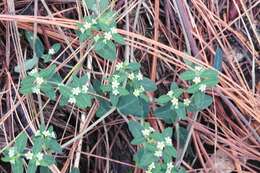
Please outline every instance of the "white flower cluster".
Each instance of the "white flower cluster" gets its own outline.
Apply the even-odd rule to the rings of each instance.
[[[44,157],[43,153],[40,152],[35,155],[30,151],[26,153],[25,156],[26,159],[29,160],[35,159],[36,160],[36,164],[37,166],[41,164],[40,163],[43,159],[43,155]]]
[[[148,127],[150,128],[147,128],[141,131],[142,133],[145,138],[149,138],[150,134],[155,131],[152,127]]]
[[[118,95],[119,93],[118,86],[119,88],[120,82],[118,82],[118,78],[121,76],[118,75],[113,75],[111,85],[112,87],[112,91],[113,95]]]
[[[35,80],[36,86],[33,87],[32,90],[33,93],[40,94],[40,88],[43,83],[44,83],[44,79],[43,78],[38,76],[38,78],[37,76]]]
[[[138,88],[133,91],[133,95],[137,97],[141,95],[145,90],[144,90],[143,86],[140,86],[140,88]]]
[[[204,70],[204,68],[200,66],[196,66],[195,69],[195,73],[198,75]],[[196,76],[193,80],[193,81],[195,84],[199,84],[201,82],[201,78],[199,76]],[[202,84],[199,86],[199,90],[202,92],[204,92],[206,89],[206,84]]]
[[[171,146],[172,145],[172,141],[170,137],[166,137],[164,141],[158,141],[156,145],[156,149],[157,149],[154,154],[156,157],[162,157],[163,151],[166,146]]]
[[[35,68],[28,73],[30,76],[35,76],[38,72],[37,68]]]
[[[78,87],[72,88],[72,95],[70,97],[68,101],[70,104],[75,104],[76,103],[76,99],[75,96],[77,96],[81,93],[87,93],[89,88],[88,87],[89,84],[86,84],[81,87],[82,88]]]
[[[116,28],[112,27],[114,28],[111,28],[109,32],[105,32],[104,35],[105,40],[104,41],[105,43],[108,39],[108,41],[112,39],[114,33],[118,33],[117,32]]]
[[[153,161],[148,167],[148,168],[145,173],[152,173],[152,170],[155,169],[155,165]]]
[[[50,48],[48,52],[49,55],[54,55],[55,54],[55,50],[52,48]]]
[[[168,162],[170,163],[167,163],[167,168],[165,173],[171,173],[173,168],[174,168],[174,164],[173,166],[172,162]]]
[[[141,72],[139,72],[136,76],[132,71],[129,75],[128,73],[128,78],[131,80],[137,79],[138,80],[143,80],[143,76]]]
[[[174,93],[171,89],[167,94],[171,99],[171,102],[173,106],[174,106],[177,110],[179,106],[179,102],[178,97],[177,99],[174,95]],[[190,99],[187,98],[186,100],[185,98],[183,102],[185,106],[189,106],[190,102],[191,103]]]
[[[87,30],[91,28],[92,26],[93,25],[97,23],[95,19],[91,19],[93,20],[91,22],[87,22],[87,21],[82,25],[84,26],[80,28],[80,32],[83,33]]]
[[[50,132],[49,130],[45,130],[42,132],[39,130],[37,130],[35,134],[36,138],[38,136],[42,136],[46,138],[49,138],[47,137],[52,138],[56,138],[56,136],[54,132]]]
[[[12,164],[16,164],[15,163],[16,158],[12,158],[13,157],[17,154],[16,150],[13,146],[12,148],[10,148],[8,152],[8,156],[13,159],[10,160],[10,161]]]
[[[36,165],[40,165],[40,163],[43,159],[43,153],[39,152],[41,153],[37,153],[36,156]]]

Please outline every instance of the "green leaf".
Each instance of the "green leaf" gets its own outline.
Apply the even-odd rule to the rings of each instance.
[[[36,55],[38,58],[42,56],[44,52],[44,46],[42,42],[39,38],[40,37],[36,36],[35,41],[35,51]],[[34,48],[33,43],[33,38],[34,34],[32,32],[26,31],[25,30],[25,34],[26,38],[30,45],[32,49]]]
[[[167,105],[157,108],[154,113],[155,116],[164,120],[165,122],[170,124],[171,123],[172,123],[176,121],[176,115],[175,110],[174,112],[171,108],[171,106],[172,105],[168,104]]]
[[[107,26],[109,30],[112,26],[110,25],[115,25],[115,21],[116,13],[110,10],[109,10],[105,12],[98,18],[98,24],[100,28],[104,31],[107,31],[106,27],[103,26]]]
[[[37,57],[33,57],[35,58],[25,60],[24,65],[23,63],[24,66],[23,67],[25,71],[31,70],[37,63],[38,65],[38,58]],[[21,71],[21,66],[17,65],[17,67],[16,65],[14,71],[18,73],[22,72]]]
[[[23,173],[24,171],[23,164],[23,160],[20,158],[19,158],[15,160],[15,164],[11,164],[12,170],[13,173]]]
[[[36,161],[34,160],[30,160],[28,164],[28,168],[27,172],[30,173],[35,173],[37,169]]]
[[[40,173],[52,173],[50,169],[47,167],[42,167],[41,165],[40,169]]]
[[[44,63],[50,62],[52,58],[52,56],[48,54],[45,54],[41,57],[44,61]]]
[[[214,65],[213,65],[215,69],[219,70],[217,71],[222,71],[222,65],[223,57],[223,53],[222,49],[218,46],[216,50],[216,53],[214,59]]]
[[[146,167],[156,160],[156,159],[153,153],[148,151],[149,152],[145,151],[144,152],[141,156],[138,164],[140,167]]]
[[[200,77],[205,78],[213,79],[212,78],[214,79],[217,78],[218,73],[217,72],[217,71],[209,69],[205,69],[207,70],[203,70],[200,75]]]
[[[46,147],[52,151],[60,153],[62,152],[62,149],[60,145],[57,141],[56,139],[46,139],[45,141]]]
[[[135,121],[129,121],[128,123],[128,127],[130,131],[134,138],[136,138],[142,136],[141,131],[144,129],[141,124]]]
[[[123,37],[119,34],[116,33],[112,35],[114,41],[120,44],[124,45],[125,43],[125,41]]]
[[[56,98],[55,90],[54,89],[51,84],[47,84],[49,83],[41,85],[41,89],[44,93],[44,94],[50,98],[51,100],[55,100]]]
[[[34,87],[34,83],[35,77],[28,76],[26,77],[22,80],[21,87],[19,91],[20,91],[20,93],[24,94],[24,95],[32,93],[32,88]]]
[[[219,81],[218,78],[213,78],[209,79],[206,79],[201,82],[201,84],[204,84],[208,87],[213,87],[217,85]]]
[[[187,89],[188,94],[189,93],[193,93],[198,92],[201,84],[199,82],[198,84],[194,84]]]
[[[185,107],[183,103],[179,103],[178,109],[175,109],[176,112],[179,119],[185,119],[186,118],[186,114]]]
[[[142,85],[144,87],[145,91],[151,91],[151,92],[156,90],[157,88],[157,87],[154,81],[151,80],[145,77],[144,79],[143,77],[143,80],[138,81],[140,85]]]
[[[111,105],[110,102],[107,101],[102,99],[102,100],[99,101],[99,107],[96,113],[96,116],[99,117],[103,116],[107,111],[111,109]]]
[[[183,80],[191,80],[195,78],[196,76],[195,72],[191,70],[188,70],[180,74],[180,78]]]
[[[201,92],[199,92],[195,93],[192,97],[192,102],[194,103],[198,110],[202,110],[208,107],[212,104],[213,100],[212,97]]]
[[[100,44],[97,45],[96,43],[94,48],[96,53],[103,58],[111,61],[115,60],[116,56],[116,47],[112,41],[106,41],[106,42],[105,44],[101,38],[101,40],[97,42]]]
[[[141,66],[140,63],[134,62],[132,62],[127,65],[127,69],[129,69],[131,71],[135,71],[139,70]]]
[[[53,48],[56,54],[60,49],[61,47],[61,44],[60,43],[56,43],[52,45],[52,50]]]
[[[156,102],[160,104],[164,104],[169,102],[171,99],[168,95],[161,95],[157,100],[156,98]]]
[[[80,172],[79,168],[73,168],[70,173],[80,173]]]
[[[175,92],[177,92],[174,90],[179,90],[179,89],[178,85],[174,82],[172,82],[170,87],[170,91],[171,90]]]
[[[17,138],[14,146],[16,147],[18,153],[22,153],[24,150],[27,144],[28,137],[27,136],[24,132],[20,134]]]
[[[32,152],[33,154],[37,154],[42,151],[44,141],[43,143],[43,140],[40,138],[42,137],[34,137],[33,144]]]
[[[97,14],[99,14],[103,12],[107,9],[109,5],[109,1],[107,0],[85,0],[85,2],[87,6],[87,8],[93,11]]]
[[[77,97],[76,95],[76,105],[80,108],[85,108],[91,106],[92,102],[92,100],[91,96],[88,96],[90,95],[80,93]]]
[[[52,64],[51,66],[45,69],[42,69],[39,73],[40,76],[46,79],[50,78],[51,77],[55,74],[56,65]]]
[[[172,135],[173,129],[171,127],[167,127],[162,133],[163,136],[166,137],[171,137]]]
[[[46,167],[51,165],[55,163],[55,160],[53,156],[48,155],[44,155],[43,158],[43,159],[40,163],[41,166],[45,166]]]
[[[124,96],[120,97],[119,101],[118,106],[117,105],[119,111],[124,114],[126,115],[130,114],[134,115],[139,114],[140,110],[142,110],[143,109],[139,102],[138,98],[132,95],[126,95],[128,96]]]
[[[145,138],[143,136],[139,136],[135,138],[131,141],[131,144],[136,145],[143,144],[145,142]]]

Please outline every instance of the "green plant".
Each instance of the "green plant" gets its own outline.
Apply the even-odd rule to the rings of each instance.
[[[37,131],[33,137],[32,147],[29,150],[26,148],[28,139],[25,133],[20,134],[17,138],[13,147],[7,148],[4,152],[5,157],[1,158],[5,162],[10,162],[12,167],[12,171],[16,173],[22,173],[24,172],[23,161],[26,160],[28,161],[28,165],[27,172],[30,173],[35,173],[37,169],[38,166],[45,167],[47,167],[53,164],[55,164],[55,160],[53,156],[51,154],[52,152],[56,152],[60,153],[62,151],[61,146],[57,143],[56,136],[54,132],[52,127],[49,127],[49,129],[45,130],[45,127],[42,125],[38,131]]]
[[[215,86],[218,82],[218,74],[215,70],[207,69],[199,66],[195,66],[194,69],[188,70],[180,74],[181,79],[188,81],[192,85],[187,88],[183,89],[178,87],[176,83],[172,82],[170,89],[166,95],[162,95],[155,101],[162,106],[155,110],[155,115],[165,120],[166,122],[171,123],[179,119],[185,119],[187,112],[196,112],[202,110],[206,108],[212,104],[212,97],[205,94],[205,89]],[[186,95],[190,93],[190,98],[182,98],[186,91]]]
[[[213,98],[205,93],[206,89],[213,87],[218,83],[218,75],[217,71],[190,64],[192,68],[180,74],[180,79],[185,80],[189,87],[183,87],[174,82],[171,83],[170,90],[165,94],[158,97],[154,100],[157,105],[156,111],[148,109],[151,102],[147,96],[147,92],[154,92],[157,88],[155,82],[144,76],[141,71],[141,67],[140,63],[134,62],[118,62],[114,71],[107,77],[102,78],[102,80],[92,80],[87,75],[74,73],[66,79],[62,79],[57,70],[55,65],[51,65],[47,68],[41,69],[36,68],[30,71],[26,77],[22,80],[20,91],[23,94],[36,94],[46,96],[53,100],[57,100],[57,95],[61,95],[60,106],[71,104],[83,109],[91,106],[94,98],[99,103],[99,107],[96,113],[97,117],[104,115],[112,108],[116,108],[119,114],[124,115],[131,115],[138,116],[143,121],[150,111],[159,118],[170,124],[186,118],[186,115],[190,112],[197,112],[211,106]],[[140,123],[133,121],[129,121],[128,126],[133,136],[132,144],[141,146],[137,153],[135,154],[134,159],[138,167],[145,169],[147,173],[162,173],[185,172],[185,170],[175,168],[173,163],[176,156],[176,151],[172,143],[172,128],[167,128],[161,132],[156,131],[147,123]],[[75,32],[81,42],[88,42],[89,48],[101,57],[110,61],[114,61],[116,57],[116,43],[120,44],[124,44],[124,39],[121,35],[117,33],[115,13],[107,8],[109,1],[105,0],[97,4],[97,1],[91,0],[85,0],[85,4],[90,11],[92,11],[91,15],[84,17],[82,22],[77,23],[78,28]],[[33,138],[32,149],[24,153],[27,141],[27,135],[22,134],[18,137],[14,146],[6,150],[3,160],[11,163],[13,170],[23,170],[23,159],[28,160],[28,172],[32,173],[35,172],[38,166],[48,166],[55,163],[55,159],[51,156],[51,152],[61,152],[61,147],[57,142],[52,127],[46,130],[43,124]],[[26,32],[26,37],[32,48],[35,48],[35,56],[25,62],[25,70],[27,71],[37,65],[39,57],[43,59],[44,63],[50,62],[53,55],[57,53],[62,47],[59,43],[54,44],[45,55],[43,45],[38,37],[35,38],[35,45],[33,45],[33,36],[31,32]],[[20,67],[16,67],[16,71],[20,71]]]
[[[134,155],[134,159],[138,167],[145,169],[147,173],[169,173],[182,172],[176,169],[173,164],[173,160],[176,156],[176,151],[172,143],[172,128],[167,128],[160,133],[156,131],[147,123],[145,123],[142,125],[139,123],[131,120],[128,124],[129,129],[132,134],[134,138],[131,143],[135,145],[140,145],[141,143],[141,148],[139,148],[138,152]]]

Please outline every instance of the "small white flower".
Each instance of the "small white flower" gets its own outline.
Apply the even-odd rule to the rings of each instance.
[[[166,173],[171,173],[171,172],[174,167],[175,166],[171,163],[173,162],[169,162],[168,164],[167,162],[167,168]]]
[[[25,156],[27,160],[31,160],[33,157],[33,153],[30,151],[28,152],[23,156]]]
[[[172,105],[176,106],[177,104],[178,106],[178,99],[174,97],[173,97],[171,101]]]
[[[162,157],[162,151],[160,150],[156,150],[158,151],[155,151],[154,155],[157,157]]]
[[[36,77],[36,83],[37,85],[41,85],[44,81],[45,80],[41,77]]]
[[[140,96],[141,93],[139,89],[135,89],[133,93],[133,95],[137,97]]]
[[[191,103],[190,99],[186,98],[185,100],[184,98],[184,104],[185,106],[189,106],[190,102]]]
[[[93,19],[91,20],[92,24],[96,24],[97,23],[96,19]]]
[[[139,89],[139,90],[141,93],[145,91],[144,87],[142,85]]]
[[[121,84],[116,80],[113,80],[112,83],[112,88],[114,89],[119,88],[117,87]]]
[[[199,88],[200,91],[203,92],[206,90],[206,85],[205,84],[201,84]]]
[[[114,33],[112,34],[117,33],[117,29],[114,27],[112,28],[111,29],[111,33]]]
[[[157,149],[159,150],[163,150],[165,146],[165,143],[163,141],[159,141],[156,146]]]
[[[145,129],[141,131],[143,135],[145,138],[149,137],[149,136],[151,132],[149,129]]]
[[[56,135],[53,131],[50,135],[51,138],[56,138]]]
[[[32,92],[36,94],[40,94],[40,88],[37,86],[32,88]]]
[[[28,73],[30,76],[35,76],[33,75],[37,74],[38,70],[35,68]]]
[[[81,91],[79,87],[74,88],[72,89],[72,93],[73,95],[77,95],[80,94]]]
[[[113,79],[116,80],[121,76],[118,75],[113,75]]]
[[[90,29],[91,27],[91,23],[85,22],[84,27],[86,30]]]
[[[113,95],[118,95],[119,93],[120,92],[116,89],[112,91]]]
[[[198,77],[196,76],[193,80],[194,83],[197,84],[201,82],[201,81],[200,77]]]
[[[133,72],[129,74],[128,77],[130,80],[134,80],[135,76]]]
[[[40,161],[41,162],[43,158],[43,154],[42,153],[38,153],[37,155],[36,153],[36,164],[37,166],[40,165]]]
[[[52,48],[50,48],[48,52],[49,55],[54,55],[55,54],[55,50]]]
[[[154,132],[155,130],[151,127],[149,127],[150,132]]]
[[[111,40],[112,38],[112,34],[109,32],[105,32],[104,35],[105,40]]]
[[[87,85],[83,85],[82,87],[82,91],[83,93],[87,93],[88,91],[88,86]]]
[[[165,140],[166,145],[171,146],[172,145],[172,141],[170,137],[166,137]]]
[[[68,101],[68,102],[72,104],[76,103],[76,99],[74,97],[70,97]]]
[[[153,161],[148,167],[148,171],[153,171],[151,170],[155,168],[155,165]]]
[[[43,159],[43,155],[40,151],[40,153],[37,153],[36,156],[37,160],[40,161]]]
[[[139,80],[143,80],[143,76],[142,73],[139,72],[136,77],[138,81]]]
[[[49,137],[51,135],[49,131],[48,130],[44,130],[42,133],[44,137]]]
[[[81,27],[80,30],[81,33],[84,33],[85,32],[85,28]]]
[[[117,70],[123,69],[124,65],[123,62],[121,62],[116,65],[116,70]]]
[[[95,37],[94,35],[94,40],[97,42],[100,38],[99,34],[98,36],[97,34]]]
[[[195,66],[195,71],[199,72],[203,70],[203,67],[199,66]]]
[[[37,130],[35,134],[35,137],[40,136],[41,136],[41,134],[40,130]]]
[[[167,94],[168,96],[172,98],[174,93],[171,89]]]
[[[10,148],[8,152],[8,156],[11,157],[15,156],[16,153],[14,148],[12,148],[14,147]]]

